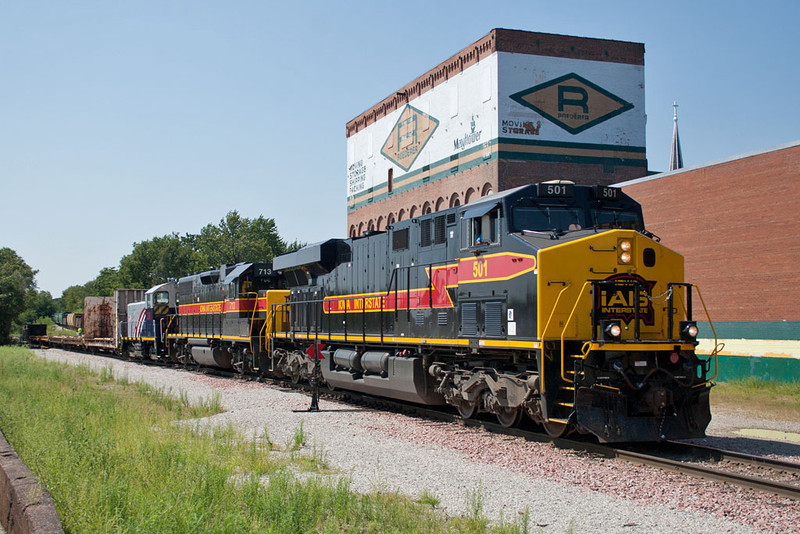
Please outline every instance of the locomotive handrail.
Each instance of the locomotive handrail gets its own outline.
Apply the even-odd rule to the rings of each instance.
[[[718,375],[718,350],[717,348],[719,345],[716,331],[711,320],[708,310],[699,287],[695,285],[694,287],[697,291],[698,295],[699,296],[707,319],[714,335],[714,348],[711,352],[709,358],[709,362],[712,357],[714,359],[715,371],[714,376],[706,380],[706,382],[716,379]]]
[[[573,307],[562,330],[560,340],[561,362],[561,377],[565,382],[569,382],[565,374],[564,337],[567,329],[574,315],[586,287],[593,283],[592,281],[588,281],[583,284]]]
[[[247,296],[248,295],[255,295],[255,301],[251,315],[250,319],[250,323],[249,337],[250,339],[249,346],[251,354],[255,354],[253,346],[253,326],[255,323],[255,317],[258,307],[258,292],[246,292],[241,295]]]
[[[430,269],[428,276],[428,293],[429,307],[433,308],[433,302],[432,298],[433,292],[432,278],[433,272],[433,267],[437,265],[448,265],[453,260],[442,260],[434,262],[400,266],[393,267],[387,289],[384,296],[388,296],[392,291],[392,287],[394,284],[395,302],[395,318],[399,309],[397,296],[398,290],[398,284],[399,276],[395,276],[399,271],[406,270],[406,311],[410,314],[410,273],[412,268],[419,268]]]
[[[550,315],[544,329],[542,333],[541,340],[543,342],[545,341],[547,332],[560,300],[566,290],[571,287],[571,284],[565,284],[561,291],[560,291],[551,311]],[[545,384],[544,386],[545,378],[543,370],[544,358],[542,355],[542,361],[540,365],[540,387],[542,392],[546,391]]]
[[[713,376],[707,379],[697,386],[702,385],[709,381],[716,379],[718,375],[718,360],[719,344],[717,334],[707,308],[700,289],[696,284],[674,282],[668,283],[669,294],[668,299],[669,314],[668,325],[670,339],[672,338],[674,326],[673,309],[673,295],[672,288],[676,286],[683,286],[686,290],[686,301],[685,312],[686,320],[693,321],[692,294],[692,289],[696,290],[701,301],[705,315],[708,321],[714,336],[714,346],[709,355],[709,363],[713,358],[715,371]]]
[[[543,341],[546,337],[547,332],[553,317],[558,306],[559,302],[565,291],[571,287],[571,283],[569,284],[565,284],[561,291],[560,291],[551,311],[551,312],[544,329],[541,338]]]

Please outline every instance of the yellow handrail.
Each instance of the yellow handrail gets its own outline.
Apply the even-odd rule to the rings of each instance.
[[[587,286],[592,284],[588,281],[584,283],[567,320],[562,330],[560,341],[561,343],[561,377],[565,382],[569,382],[565,374],[564,338],[568,327],[574,315],[583,294]]]
[[[267,308],[272,305],[273,309],[272,314],[266,313],[267,317],[259,333],[260,340],[265,338],[264,333],[268,327],[272,327],[274,319],[274,316],[278,313],[277,308],[282,307],[288,306],[291,304],[287,302],[283,303],[277,303],[270,305],[268,301],[266,303]],[[271,347],[266,346],[267,351],[271,353]],[[270,336],[268,343],[272,343],[272,336]]]
[[[544,342],[546,338],[546,335],[555,312],[558,307],[559,301],[564,293],[572,284],[565,284],[561,291],[560,291],[554,304],[547,322],[541,336],[542,348],[541,355],[541,362],[539,365],[539,377],[540,383],[539,387],[541,392],[545,392],[545,373],[543,372],[544,362]]]
[[[563,294],[572,284],[565,284],[561,291],[560,291],[556,300],[554,304],[550,315],[544,329],[542,333],[541,340],[544,341],[549,327],[555,312],[558,307],[559,302]]]

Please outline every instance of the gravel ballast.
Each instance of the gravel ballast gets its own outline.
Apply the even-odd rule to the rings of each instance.
[[[321,400],[319,413],[306,413],[310,398],[300,393],[258,383],[213,377],[186,371],[149,366],[109,358],[52,349],[34,351],[41,357],[74,365],[84,364],[97,369],[112,367],[116,376],[150,384],[176,394],[183,392],[192,400],[208,399],[218,391],[224,411],[201,422],[213,425],[233,424],[249,437],[261,436],[266,429],[273,443],[288,444],[302,424],[309,452],[315,448],[338,474],[350,478],[353,491],[395,491],[412,496],[433,495],[448,514],[469,513],[477,496],[481,498],[485,515],[493,520],[513,521],[528,509],[531,532],[609,532],[632,533],[717,532],[793,532],[800,527],[800,503],[788,499],[708,482],[643,466],[591,456],[450,423],[437,422]],[[757,428],[758,420],[738,424],[734,413],[714,418],[708,432],[712,437],[700,442],[731,448],[731,443],[749,443],[759,453],[770,452],[796,462],[800,445],[785,444],[771,451],[762,441],[733,435],[736,428]],[[782,425],[779,429],[798,433],[800,425]]]

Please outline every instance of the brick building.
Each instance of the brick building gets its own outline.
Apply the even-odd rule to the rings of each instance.
[[[347,123],[348,208],[348,236],[357,236],[369,230],[383,230],[395,221],[466,203],[484,195],[529,183],[555,179],[568,179],[580,183],[613,183],[646,176],[644,88],[644,44],[500,29],[496,29]]]
[[[662,238],[662,243],[684,255],[686,280],[698,285],[702,292],[719,337],[725,343],[726,373],[733,376],[761,375],[771,378],[796,379],[800,371],[800,256],[800,240],[796,231],[800,225],[800,145],[799,141],[761,152],[739,156],[722,162],[664,173],[618,184],[626,192],[642,204],[647,228]],[[702,309],[698,304],[695,316],[702,318]],[[755,356],[759,358],[730,358],[733,356]],[[704,338],[712,335],[706,325]],[[705,348],[709,352],[713,343],[707,342]]]

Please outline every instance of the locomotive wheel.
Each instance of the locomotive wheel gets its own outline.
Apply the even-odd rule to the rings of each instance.
[[[542,423],[545,430],[550,437],[555,438],[559,438],[563,437],[568,433],[570,429],[570,425],[565,423],[555,422],[557,421],[547,421]]]
[[[456,408],[460,416],[464,419],[472,419],[476,415],[478,407],[476,403],[459,402],[456,406]]]
[[[500,408],[500,410],[495,414],[499,424],[505,428],[509,428],[514,426],[519,423],[521,418],[522,412],[519,408]]]

